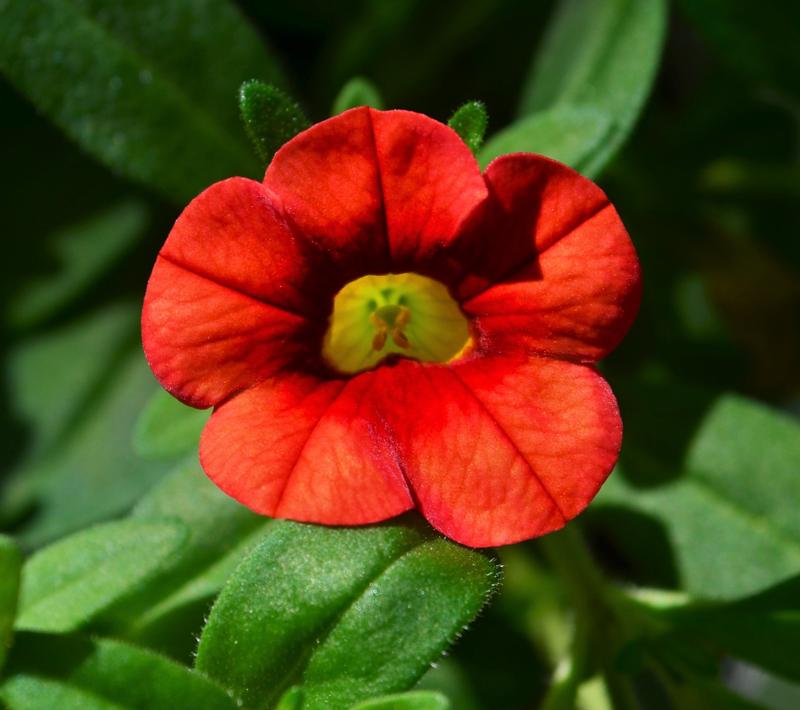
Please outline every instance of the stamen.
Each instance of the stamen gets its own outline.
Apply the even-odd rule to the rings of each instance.
[[[388,357],[412,358],[422,362],[445,363],[458,356],[471,344],[469,323],[443,284],[427,277],[410,273],[365,275],[345,285],[335,296],[328,328],[324,337],[322,353],[327,362],[342,373],[353,374],[376,366]]]
[[[372,346],[373,350],[378,351],[382,350],[387,342],[388,328],[387,324],[374,312],[370,314],[370,321],[375,329],[376,332],[372,340]]]
[[[403,331],[396,327],[391,332],[393,342],[398,346],[404,349],[410,348],[410,343],[407,337],[403,332]]]
[[[385,347],[390,331],[392,340],[399,348],[408,349],[411,345],[403,329],[409,322],[411,317],[411,311],[408,307],[395,304],[377,309],[370,314],[370,321],[376,332],[372,341],[373,350],[380,351]]]

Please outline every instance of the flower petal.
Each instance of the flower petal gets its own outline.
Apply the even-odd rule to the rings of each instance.
[[[634,320],[640,300],[640,272],[635,250],[617,213],[599,187],[566,166],[538,155],[514,154],[495,160],[484,174],[493,194],[492,208],[482,229],[494,232],[494,239],[483,239],[488,246],[478,256],[476,273],[464,280],[460,288],[465,313],[476,318],[491,351],[523,350],[592,361],[602,358],[617,345]]]
[[[142,337],[145,354],[153,372],[164,388],[188,405],[205,408],[218,404],[233,394],[276,372],[303,353],[309,323],[300,317],[269,305],[159,257],[149,280],[142,316]]]
[[[295,238],[285,218],[276,207],[274,197],[261,183],[243,178],[231,178],[211,185],[190,203],[177,220],[160,253],[163,257],[188,270],[282,309],[303,315],[326,316],[328,304],[320,304],[320,257],[313,245]]]
[[[425,366],[408,360],[381,370],[383,399],[380,409],[395,433],[397,450],[421,511],[434,527],[458,542],[477,547],[507,544],[556,530],[588,505],[617,460],[621,438],[621,426],[616,402],[605,381],[590,367],[536,357],[528,359],[480,358],[448,368]]]
[[[346,281],[364,274],[404,270],[404,265],[418,265],[442,245],[453,239],[470,213],[487,197],[487,190],[472,153],[451,128],[420,114],[406,111],[381,112],[364,107],[351,110],[315,125],[294,138],[279,150],[266,172],[264,183],[282,199],[284,207],[300,231],[328,253]]]
[[[401,271],[418,269],[423,262],[438,254],[439,250],[453,241],[473,213],[487,198],[488,191],[474,156],[460,137],[449,127],[421,114],[399,110],[384,112],[372,110],[372,116],[387,228],[394,268]]]
[[[213,185],[192,201],[179,217],[158,258],[148,284],[142,315],[142,335],[145,353],[153,371],[164,387],[183,401],[199,408],[215,405],[241,389],[267,377],[304,352],[308,343],[320,338],[325,326],[324,307],[314,305],[315,282],[311,282],[313,258],[296,241],[272,203],[268,191],[258,182],[235,177]],[[302,312],[318,310],[313,320]]]
[[[260,514],[326,524],[364,524],[392,517],[412,508],[413,504],[385,432],[374,418],[371,402],[374,373],[368,372],[349,380],[322,381],[305,375],[287,375],[256,385],[219,407],[208,422],[201,438],[200,459],[206,474],[226,493]]]

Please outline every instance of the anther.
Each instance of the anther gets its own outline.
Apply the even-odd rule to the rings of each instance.
[[[403,330],[410,320],[411,312],[406,306],[393,306],[389,308],[379,309],[370,314],[370,321],[376,331],[372,341],[372,349],[379,352],[384,348],[390,333],[393,343],[403,349],[409,349],[411,345]]]

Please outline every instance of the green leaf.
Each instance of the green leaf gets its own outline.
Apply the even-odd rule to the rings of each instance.
[[[9,355],[10,408],[30,431],[28,447],[10,470],[0,505],[0,517],[7,524],[28,511],[24,523],[14,532],[23,546],[37,546],[84,526],[125,513],[137,498],[169,469],[169,462],[143,462],[132,451],[131,438],[137,414],[157,387],[141,352],[138,333],[139,305],[116,304],[19,344]]]
[[[277,150],[290,139],[309,126],[308,120],[297,103],[282,91],[274,86],[255,80],[249,80],[240,85],[239,102],[241,115],[246,131],[252,142],[259,157],[263,163],[268,164]]]
[[[151,398],[137,419],[133,435],[133,449],[138,455],[148,459],[173,459],[197,449],[201,432],[211,413],[207,410],[198,410],[183,404],[164,390],[158,390]]]
[[[710,647],[717,653],[721,651],[755,665],[791,681],[800,681],[800,658],[795,651],[800,637],[800,576],[756,596],[731,603],[721,604],[710,604],[685,602],[663,606],[646,598],[637,597],[637,601],[644,604],[654,617],[666,619],[671,629],[658,641],[663,644],[680,643],[689,648]]]
[[[190,533],[188,539],[181,551],[180,560],[133,595],[128,595],[102,617],[102,626],[111,628],[117,633],[180,658],[188,658],[194,650],[195,640],[211,603],[237,565],[265,534],[273,520],[257,515],[224,494],[208,480],[195,459],[182,464],[142,499],[133,511],[133,519],[142,521],[163,519],[167,516],[184,524]]]
[[[35,277],[26,281],[22,290],[15,294],[8,304],[7,319],[12,327],[27,328],[38,324],[62,310],[126,253],[141,236],[149,221],[148,210],[142,202],[126,201],[109,208],[85,221],[54,234],[48,242],[53,256],[58,261],[58,271],[47,276]]]
[[[755,593],[795,575],[800,569],[800,523],[795,504],[800,495],[800,425],[793,419],[749,400],[736,396],[726,396],[719,399],[704,419],[687,453],[682,474],[657,486],[637,488],[618,472],[613,474],[602,490],[597,502],[637,509],[657,519],[667,531],[672,543],[677,568],[687,591],[700,598],[730,600]]]
[[[10,710],[39,710],[43,708],[57,708],[61,710],[174,710],[179,707],[195,710],[232,710],[238,705],[221,688],[205,677],[159,655],[118,641],[86,638],[77,635],[57,636],[34,633],[19,634],[9,665],[9,676],[0,686],[0,696],[8,705]]]
[[[76,142],[116,172],[153,187],[180,204],[211,183],[227,176],[256,174],[258,170],[237,127],[235,93],[242,79],[260,74],[273,83],[278,80],[276,66],[259,39],[232,4],[219,0],[175,0],[167,4],[151,0],[121,4],[110,0],[4,0],[0,32],[0,68],[17,88]]]
[[[536,113],[521,119],[494,135],[479,154],[480,163],[483,168],[498,156],[519,151],[524,147],[524,151],[542,154],[566,164],[584,173],[613,131],[613,122],[609,115],[592,108],[567,105]]]
[[[20,629],[56,632],[63,632],[78,629],[131,590],[143,584],[171,561],[186,541],[186,527],[176,521],[139,521],[127,520],[95,526],[53,544],[33,555],[24,566],[16,627]]]
[[[2,669],[12,638],[18,598],[19,581],[22,559],[18,548],[11,538],[0,535],[0,671]]]
[[[449,119],[448,124],[463,140],[476,156],[483,142],[488,123],[488,116],[485,105],[479,101],[471,101],[462,105]]]
[[[353,706],[352,710],[449,710],[451,705],[447,698],[440,693],[431,691],[413,691],[405,693],[389,695],[364,701]]]
[[[520,120],[558,109],[562,112],[576,109],[596,112],[597,119],[578,122],[562,130],[568,137],[558,135],[552,125],[563,113],[554,113],[540,125],[529,123],[528,129],[505,133],[500,149],[490,140],[481,156],[481,163],[487,163],[490,155],[498,155],[502,152],[531,151],[550,155],[549,141],[555,139],[553,150],[570,159],[570,164],[589,176],[597,175],[622,144],[633,126],[649,93],[659,63],[666,25],[666,0],[560,0],[525,85],[520,108]],[[566,150],[561,147],[565,140],[572,149]],[[584,145],[584,155],[574,149]]]
[[[334,528],[275,522],[267,537],[238,568],[219,595],[200,640],[196,668],[227,685],[247,702],[271,708],[282,690],[298,683],[304,687],[306,709],[343,707],[376,695],[408,689],[477,613],[496,585],[497,567],[487,555],[444,541],[409,517],[397,523],[358,528]]]
[[[363,77],[354,77],[344,85],[335,99],[332,108],[332,115],[337,115],[349,109],[361,106],[368,106],[377,109],[383,109],[383,102],[380,93],[375,85],[367,79]]]
[[[34,675],[20,675],[7,679],[0,687],[0,701],[4,710],[41,710],[45,708],[57,708],[61,710],[125,710],[124,706],[101,698],[79,688]]]

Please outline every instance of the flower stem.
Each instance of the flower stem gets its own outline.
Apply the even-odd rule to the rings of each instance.
[[[575,613],[575,638],[569,668],[571,672],[571,692],[576,692],[580,683],[587,678],[597,669],[602,670],[608,689],[614,700],[614,706],[620,710],[637,710],[639,706],[629,679],[614,669],[613,663],[616,653],[626,640],[629,623],[619,615],[624,611],[618,605],[616,591],[608,582],[585,543],[577,526],[574,522],[557,533],[546,536],[539,541],[540,548],[561,581],[572,602]]]

